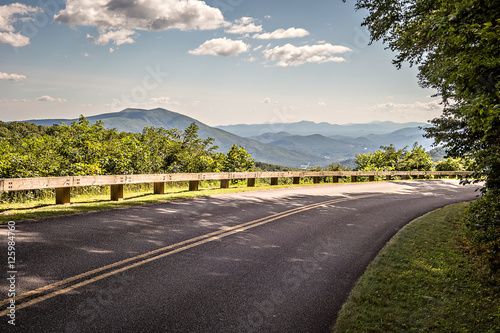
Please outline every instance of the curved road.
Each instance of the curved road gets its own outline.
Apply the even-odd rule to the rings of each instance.
[[[474,186],[462,186],[452,180],[398,182],[311,186],[224,195],[109,211],[46,219],[34,222],[20,222],[16,224],[16,293],[21,296],[16,302],[15,327],[8,324],[8,284],[4,278],[0,285],[2,298],[1,327],[21,332],[329,332],[339,310],[357,279],[388,240],[404,225],[427,212],[451,203],[476,199]],[[2,267],[7,271],[7,241],[6,226],[1,226]]]

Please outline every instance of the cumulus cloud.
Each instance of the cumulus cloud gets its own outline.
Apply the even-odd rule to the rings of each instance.
[[[283,46],[279,46],[274,48],[264,49],[263,54],[268,61],[277,61],[276,66],[280,67],[297,66],[308,63],[344,62],[345,62],[345,58],[334,56],[336,54],[340,54],[352,51],[352,50],[343,46],[333,45],[326,43],[328,44],[308,45],[298,47],[291,44],[287,44]]]
[[[208,6],[204,1],[192,0],[100,0],[91,1],[68,0],[66,4],[66,8],[54,17],[54,21],[72,25],[92,26],[96,27],[101,31],[129,29],[134,30],[164,30],[169,29],[192,30],[208,30],[220,28],[224,23],[224,17],[219,9]]]
[[[20,81],[27,79],[25,75],[14,74],[11,74],[0,72],[0,80]]]
[[[30,39],[27,37],[20,34],[22,33],[18,33],[12,24],[18,21],[25,21],[31,19],[30,16],[31,15],[41,10],[41,9],[37,7],[33,7],[18,3],[14,3],[8,5],[0,6],[0,43],[4,43],[9,44],[15,47],[22,47],[30,44]]]
[[[235,24],[232,24],[230,28],[225,31],[226,33],[235,34],[244,34],[261,32],[263,30],[262,25],[255,25],[255,19],[250,17],[242,17],[242,18],[235,21]]]
[[[113,41],[116,46],[119,46],[125,44],[131,44],[135,42],[131,36],[136,35],[136,32],[128,29],[123,29],[119,30],[116,30],[101,34],[97,39],[92,36],[87,35],[87,39],[99,45],[106,45]]]
[[[42,102],[47,102],[60,103],[64,103],[68,101],[65,99],[59,98],[55,98],[50,96],[44,95],[46,96],[42,96],[35,99],[35,101]]]
[[[218,38],[206,41],[196,49],[188,51],[189,54],[196,55],[208,55],[225,56],[223,57],[231,56],[235,56],[241,53],[245,53],[250,49],[250,45],[247,44],[240,40],[236,41],[225,37],[223,38]]]
[[[266,33],[258,34],[253,35],[252,38],[257,39],[263,39],[267,40],[272,39],[298,38],[306,36],[310,34],[307,30],[300,28],[293,28],[293,27],[286,30],[284,29],[278,29],[270,33]]]

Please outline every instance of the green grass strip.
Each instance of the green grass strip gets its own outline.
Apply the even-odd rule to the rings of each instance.
[[[356,284],[340,313],[333,332],[437,332],[500,332],[500,277],[475,259],[462,248],[460,218],[468,204],[462,203],[449,206],[430,213],[412,222],[400,231],[383,249]]]
[[[34,220],[63,215],[78,214],[113,209],[160,203],[169,201],[223,194],[266,190],[295,187],[300,186],[316,186],[319,184],[307,184],[295,185],[287,184],[275,186],[271,186],[266,184],[259,184],[254,187],[247,187],[244,185],[234,185],[227,189],[221,189],[217,187],[210,187],[200,188],[200,191],[188,191],[187,188],[167,188],[165,194],[161,195],[152,195],[152,189],[144,189],[129,191],[125,190],[123,201],[117,202],[109,200],[109,193],[103,194],[94,194],[76,195],[71,197],[71,204],[65,205],[55,205],[53,196],[40,200],[34,200],[23,203],[10,203],[0,204],[0,225],[5,224],[9,221],[17,221]]]

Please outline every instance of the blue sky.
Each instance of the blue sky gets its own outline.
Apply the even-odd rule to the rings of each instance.
[[[415,68],[404,68],[398,71],[390,62],[395,55],[378,43],[369,46],[368,33],[360,26],[365,13],[354,11],[354,1],[328,0],[299,1],[229,0],[188,1],[160,0],[39,0],[35,1],[4,1],[0,7],[0,120],[6,121],[45,118],[74,118],[82,114],[88,116],[108,112],[115,112],[131,107],[147,109],[161,107],[193,117],[209,125],[248,123],[311,121],[343,124],[391,120],[397,122],[426,121],[440,115],[441,109],[437,98],[431,98],[433,91],[420,88],[417,83]]]

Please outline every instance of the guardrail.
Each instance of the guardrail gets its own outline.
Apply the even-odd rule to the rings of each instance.
[[[351,177],[351,182],[356,182],[358,177],[364,176],[369,177],[369,181],[374,181],[376,176],[385,176],[388,181],[397,175],[405,179],[416,177],[423,180],[426,176],[455,178],[459,176],[469,176],[473,172],[459,171],[383,171],[379,172],[359,171],[326,171],[316,172],[301,171],[297,172],[244,172],[222,173],[187,173],[165,174],[122,175],[54,177],[38,178],[26,178],[0,179],[0,191],[12,191],[46,189],[55,189],[56,199],[56,204],[70,204],[70,191],[71,187],[92,186],[110,186],[111,201],[123,201],[123,185],[128,184],[154,183],[154,194],[164,194],[165,182],[174,182],[189,181],[189,191],[198,191],[199,182],[203,180],[219,180],[222,188],[228,188],[230,179],[247,179],[247,186],[254,187],[256,179],[271,178],[271,185],[278,185],[278,178],[293,178],[293,184],[300,184],[300,179],[304,177],[313,177],[313,183],[319,183],[321,177],[332,177],[332,182],[339,182],[339,177]]]

